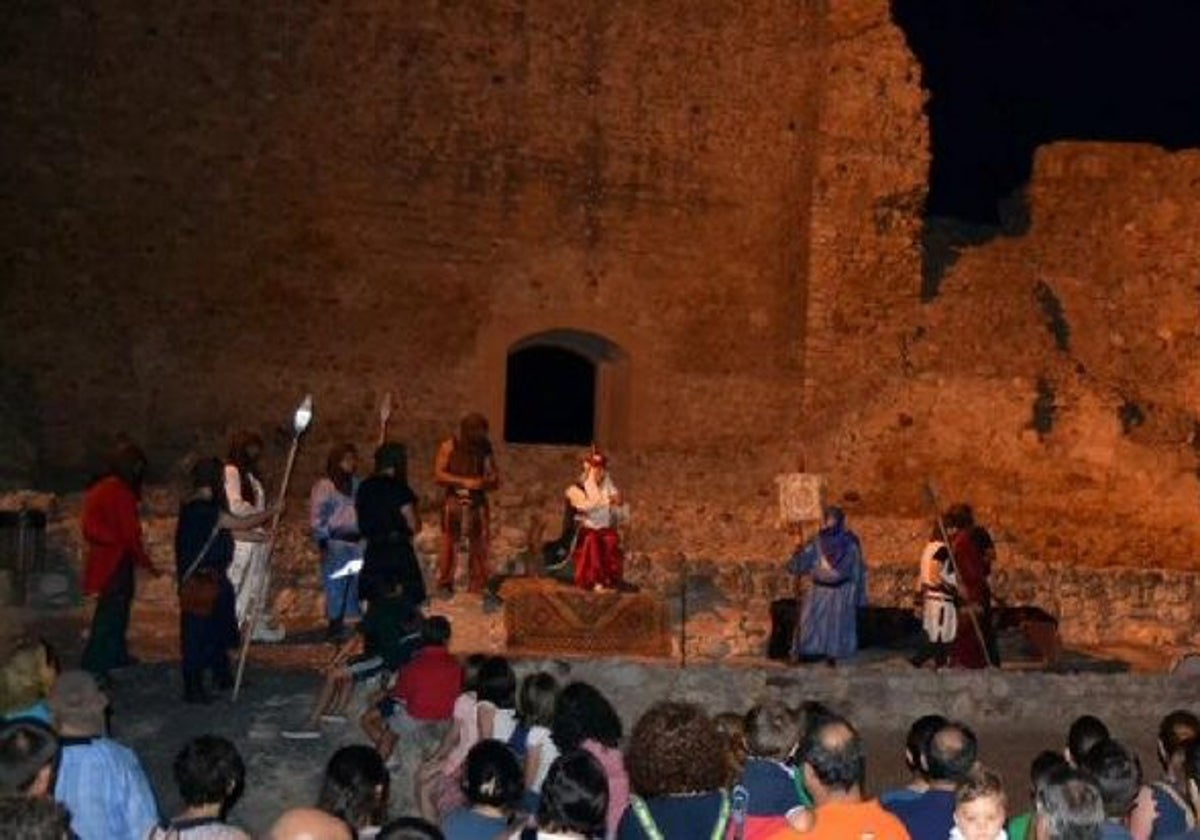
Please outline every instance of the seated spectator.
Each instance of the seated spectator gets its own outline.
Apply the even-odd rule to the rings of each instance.
[[[536,812],[542,784],[551,764],[558,756],[558,750],[551,737],[551,729],[559,687],[557,680],[550,673],[538,672],[527,676],[521,683],[517,706],[519,723],[508,743],[523,760],[523,771],[525,794],[522,804],[522,809],[532,814]]]
[[[948,837],[954,824],[955,792],[957,786],[965,781],[977,758],[977,742],[974,734],[965,724],[951,722],[945,724],[930,737],[927,755],[922,756],[922,767],[929,780],[929,789],[911,800],[891,802],[886,808],[903,822],[909,834],[915,838]]]
[[[499,656],[488,657],[480,669],[477,711],[478,738],[483,739],[492,739],[508,742],[517,727],[516,694],[517,684],[514,671],[506,658]]]
[[[135,752],[105,736],[105,711],[109,701],[96,685],[95,678],[86,671],[66,671],[58,678],[48,699],[60,736],[61,756],[54,797],[66,806],[71,814],[73,830],[81,840],[145,840],[150,830],[158,824],[159,815],[151,787]]]
[[[403,817],[392,821],[382,828],[376,840],[445,840],[443,833],[434,825],[419,817]]]
[[[956,789],[955,798],[954,825],[949,840],[1006,840],[1005,822],[1007,814],[1007,800],[1000,777],[986,768],[977,766]]]
[[[907,733],[904,757],[910,776],[910,782],[904,787],[884,791],[879,798],[881,803],[886,807],[895,802],[913,800],[930,789],[930,781],[924,768],[927,761],[929,741],[936,732],[949,722],[943,715],[932,714],[923,716],[914,721]]]
[[[455,702],[463,688],[463,668],[447,649],[452,630],[449,621],[440,615],[424,619],[421,626],[422,647],[409,663],[400,669],[388,698],[380,703],[371,705],[362,716],[360,723],[385,761],[389,759],[400,734],[409,735],[428,725],[448,722],[451,718]]]
[[[325,681],[309,717],[301,727],[282,731],[280,736],[291,739],[312,739],[320,736],[319,723],[346,723],[345,712],[352,698],[356,687],[395,672],[410,662],[420,648],[422,614],[409,598],[400,592],[395,578],[386,575],[377,577],[375,585],[380,594],[368,604],[366,615],[357,627],[357,633],[339,647],[326,671]]]
[[[1106,818],[1100,836],[1114,840],[1132,840],[1133,834],[1129,830],[1142,787],[1142,771],[1137,757],[1120,743],[1110,738],[1092,746],[1082,757],[1078,768],[1092,777],[1100,792]],[[1147,830],[1152,824],[1152,809],[1151,818],[1146,824]],[[1153,806],[1147,802],[1143,809]]]
[[[205,735],[193,739],[179,752],[174,761],[173,772],[185,810],[166,826],[157,828],[150,834],[150,840],[250,840],[249,834],[223,821],[243,790],[246,769],[241,757],[232,743],[221,737]]]
[[[1031,765],[1030,776],[1030,801],[1035,802],[1038,789],[1045,784],[1051,773],[1060,769],[1071,767],[1062,753],[1046,750],[1035,757]],[[1007,825],[1008,840],[1033,840],[1032,828],[1034,814],[1032,810],[1012,818]]]
[[[1064,754],[1067,761],[1072,767],[1078,767],[1081,760],[1088,750],[1096,744],[1111,737],[1107,726],[1097,717],[1090,715],[1084,715],[1075,719],[1069,729]]]
[[[59,671],[59,663],[53,650],[43,639],[21,643],[9,657],[0,670],[0,720],[12,720],[30,718],[50,724],[50,713],[47,698]]]
[[[692,840],[724,837],[730,819],[730,802],[724,787],[725,765],[720,736],[708,715],[696,704],[661,701],[649,709],[636,724],[631,735],[626,758],[630,782],[635,794],[619,824],[617,836],[622,840]]]
[[[728,786],[733,786],[739,781],[745,768],[747,756],[745,725],[745,715],[732,712],[723,712],[714,717],[714,723],[722,739],[726,758]]]
[[[374,838],[387,818],[390,787],[390,776],[379,753],[364,745],[350,745],[337,750],[327,764],[317,804],[319,809],[342,820],[354,829],[358,838]]]
[[[464,786],[468,806],[451,811],[442,822],[442,832],[448,840],[492,840],[508,827],[521,800],[524,786],[521,766],[509,746],[492,739],[477,742],[468,753],[465,767]]]
[[[1164,717],[1160,724],[1158,738],[1158,755],[1163,771],[1163,777],[1151,785],[1157,815],[1153,827],[1153,837],[1157,840],[1185,832],[1196,825],[1195,815],[1189,807],[1184,769],[1184,759],[1188,745],[1200,738],[1200,719],[1187,710],[1176,710]]]
[[[1182,769],[1188,792],[1188,800],[1191,805],[1193,813],[1200,814],[1200,738],[1189,743],[1185,751],[1185,759]],[[1175,836],[1172,840],[1200,840],[1200,827],[1195,827],[1186,832]]]
[[[863,794],[866,761],[862,738],[850,723],[840,718],[822,716],[808,731],[801,746],[800,755],[805,786],[814,799],[815,825],[798,827],[788,826],[769,836],[768,840],[789,840],[803,837],[812,840],[841,840],[870,836],[877,840],[908,840],[909,836],[901,822],[892,814],[882,808],[877,800],[865,800]]]
[[[271,827],[266,836],[266,840],[355,840],[353,831],[344,821],[321,810],[314,808],[296,808],[284,812]]]
[[[452,717],[453,721],[439,745],[417,770],[415,784],[415,795],[418,811],[426,820],[440,820],[441,816],[465,804],[461,782],[466,755],[478,740],[477,688],[481,669],[488,657],[480,653],[468,657],[465,663],[463,689],[455,701]]]
[[[801,732],[797,715],[777,700],[753,707],[745,716],[747,758],[740,783],[746,803],[744,833],[746,840],[755,840],[785,825],[788,812],[799,807],[811,808],[812,802],[793,763],[799,747]]]
[[[48,725],[33,719],[24,719],[4,724],[0,729],[0,796],[52,797],[60,748],[58,737]]]
[[[1072,767],[1065,767],[1051,771],[1037,792],[1035,804],[1035,836],[1040,840],[1099,840],[1104,818],[1104,810],[1100,792],[1094,781],[1084,773]]]
[[[0,840],[72,840],[75,836],[71,830],[70,814],[60,802],[41,797],[4,796],[0,798]]]
[[[511,833],[509,840],[599,840],[606,836],[608,801],[605,771],[588,751],[575,750],[562,754],[550,767],[544,784],[534,827]]]
[[[606,837],[614,838],[629,801],[629,780],[620,746],[622,735],[622,724],[614,708],[594,686],[583,682],[573,682],[565,687],[558,696],[552,728],[552,738],[561,755],[581,748],[593,755],[603,769],[607,785]]]

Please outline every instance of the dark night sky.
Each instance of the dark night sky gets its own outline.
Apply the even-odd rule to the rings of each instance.
[[[996,222],[996,201],[1029,179],[1034,149],[1042,143],[1063,139],[1151,142],[1170,148],[1200,146],[1200,0],[1070,0],[893,0],[893,14],[923,66],[924,83],[932,95],[928,106],[933,148],[928,213],[986,223]]]

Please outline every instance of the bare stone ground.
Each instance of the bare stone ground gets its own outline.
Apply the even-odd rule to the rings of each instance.
[[[981,677],[914,672],[894,657],[831,671],[821,668],[797,670],[770,663],[705,663],[682,670],[676,662],[572,661],[520,661],[517,669],[549,668],[565,679],[576,677],[593,681],[613,699],[628,727],[652,701],[668,696],[709,701],[713,711],[743,710],[765,691],[778,690],[789,702],[804,696],[819,697],[847,710],[863,729],[869,748],[869,786],[874,793],[905,778],[900,756],[906,725],[918,714],[941,709],[963,718],[977,728],[985,761],[1003,773],[1015,809],[1027,806],[1027,763],[1041,749],[1060,747],[1067,719],[1085,712],[1101,714],[1120,737],[1138,750],[1148,772],[1155,771],[1153,735],[1158,718],[1180,698],[1200,698],[1200,685],[1186,686],[1183,693],[1160,677],[1132,673],[1076,676],[1016,674]],[[302,719],[319,682],[316,669],[329,652],[322,644],[295,644],[254,648],[243,694],[235,705],[226,696],[208,708],[180,704],[180,681],[162,622],[135,622],[132,646],[147,663],[113,675],[113,734],[140,752],[166,814],[179,807],[170,772],[172,757],[189,738],[202,733],[222,734],[236,743],[247,764],[247,792],[233,818],[252,831],[263,831],[284,808],[314,801],[324,763],[338,746],[364,741],[356,725],[326,726],[321,740],[296,742],[280,738],[278,732]],[[78,659],[82,613],[23,615],[9,611],[5,616],[26,631],[42,633],[56,643],[69,666]],[[461,629],[458,650],[483,649],[480,627],[487,624],[466,599],[450,605]],[[393,813],[398,816],[411,808],[411,768],[421,747],[409,744],[403,766],[393,777]]]

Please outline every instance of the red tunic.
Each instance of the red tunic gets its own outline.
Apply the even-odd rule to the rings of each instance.
[[[988,577],[990,573],[990,557],[980,550],[970,531],[964,530],[956,534],[952,539],[958,586],[961,603],[956,637],[951,652],[952,662],[959,667],[970,668],[985,668],[988,663],[984,646],[980,638],[984,618],[983,607],[989,597]],[[966,609],[974,612],[974,619],[965,613]]]
[[[455,701],[462,691],[463,669],[456,659],[442,646],[435,645],[421,649],[410,663],[402,667],[396,678],[391,695],[405,702],[407,713],[412,719],[425,721],[448,720],[452,716]]]
[[[82,516],[82,529],[87,548],[83,585],[84,593],[97,595],[103,593],[122,562],[131,561],[149,570],[152,565],[143,545],[138,510],[138,497],[127,484],[115,476],[109,476],[97,482],[85,494]]]

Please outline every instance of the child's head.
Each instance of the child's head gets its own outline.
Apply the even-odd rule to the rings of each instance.
[[[485,654],[476,653],[468,656],[464,663],[464,675],[463,688],[464,692],[473,692],[477,691],[480,673],[483,665],[489,657]]]
[[[744,724],[747,750],[750,756],[783,761],[792,756],[800,740],[801,732],[797,716],[789,708],[779,701],[770,701],[752,707],[745,717]]]
[[[982,766],[976,766],[956,788],[956,802],[954,820],[964,840],[997,840],[1004,828],[1007,812],[1007,802],[1001,779],[996,773]]]
[[[442,616],[429,616],[421,624],[421,634],[422,642],[428,646],[446,646],[451,638],[451,626],[449,620]]]
[[[522,770],[515,755],[509,747],[500,741],[486,739],[475,744],[467,754],[463,782],[463,790],[468,800],[475,805],[485,805],[509,810],[515,808],[520,801],[523,790]]]
[[[515,707],[516,677],[508,660],[500,656],[491,656],[481,665],[477,689],[477,699],[482,702],[488,702],[499,708],[511,709]]]
[[[517,707],[522,721],[527,727],[540,726],[548,728],[552,725],[559,688],[557,680],[550,674],[545,672],[538,672],[525,677],[521,684]]]
[[[47,697],[59,671],[59,663],[54,651],[44,640],[37,639],[20,643],[0,670],[0,716],[19,711]]]

